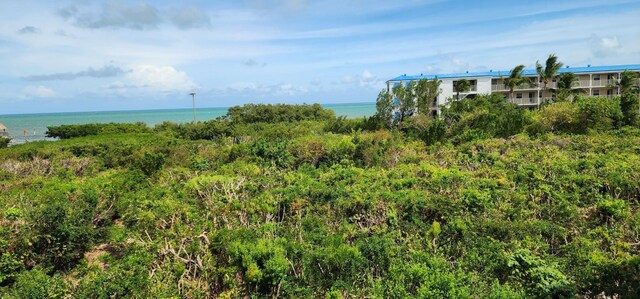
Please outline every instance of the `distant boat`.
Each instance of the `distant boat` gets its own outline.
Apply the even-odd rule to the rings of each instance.
[[[9,136],[8,128],[1,123],[0,124],[0,137],[4,137],[8,138]]]

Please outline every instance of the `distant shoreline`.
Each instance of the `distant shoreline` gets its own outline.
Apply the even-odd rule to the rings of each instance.
[[[130,113],[139,112],[164,111],[185,110],[192,111],[192,108],[188,107],[184,108],[170,108],[152,109],[110,110],[103,110],[81,111],[64,111],[52,112],[30,113],[20,113],[0,114],[0,118],[4,117],[23,116],[47,115],[70,114],[83,114],[106,113]],[[361,105],[375,105],[375,102],[351,102],[349,103],[333,103],[319,104],[324,107],[338,106]],[[197,110],[219,109],[223,109],[227,110],[233,106],[228,106],[226,107],[196,107]],[[311,105],[315,103],[292,103],[293,105],[297,104],[298,105],[308,104]],[[271,104],[290,104],[288,103],[268,103]],[[253,103],[246,103],[249,104],[255,104]],[[241,106],[242,104],[238,104]]]
[[[192,108],[177,108],[172,109],[126,110],[104,111],[62,112],[0,115],[0,122],[7,126],[10,135],[13,140],[11,144],[25,143],[25,136],[27,141],[35,141],[48,140],[45,136],[48,126],[95,123],[129,123],[142,122],[151,127],[167,121],[177,123],[191,122],[193,119]],[[375,102],[356,102],[352,103],[320,104],[323,108],[333,110],[337,116],[344,116],[348,118],[358,118],[372,116],[375,112]],[[226,114],[230,107],[209,107],[207,108],[196,108],[196,121],[204,121],[213,119]],[[27,130],[26,137],[23,130]]]

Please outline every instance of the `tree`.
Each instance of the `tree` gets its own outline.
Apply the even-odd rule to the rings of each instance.
[[[381,90],[378,95],[376,102],[376,112],[375,117],[384,123],[386,127],[390,126],[393,120],[393,101],[392,103],[393,98],[391,94],[385,90]]]
[[[624,70],[621,74],[620,80],[618,81],[616,85],[620,88],[620,93],[623,94],[628,91],[638,93],[639,86],[638,85],[638,74],[634,72],[628,70]]]
[[[414,93],[417,99],[417,105],[418,113],[421,113],[427,115],[429,114],[430,108],[440,92],[439,89],[441,80],[437,79],[430,80],[424,79],[420,79],[415,85],[414,89]]]
[[[638,94],[633,92],[626,92],[621,95],[620,100],[620,106],[622,114],[622,124],[629,126],[638,126],[638,117],[640,108]]]
[[[537,60],[536,65],[536,71],[543,83],[543,90],[548,90],[548,83],[552,80],[557,76],[557,72],[560,70],[564,63],[558,62],[558,57],[554,54],[550,54],[547,59],[544,68]]]
[[[454,84],[454,90],[457,94],[456,95],[457,100],[459,101],[460,99],[460,93],[464,93],[469,91],[471,87],[471,82],[465,79],[460,79],[462,80],[455,81]]]
[[[397,121],[400,122],[404,121],[405,117],[412,115],[415,111],[416,105],[414,93],[415,85],[415,80],[408,84],[410,85],[399,84],[393,88],[393,92],[395,96],[398,100],[398,110],[400,119]]]
[[[531,79],[523,76],[523,72],[525,67],[524,65],[519,65],[512,69],[509,76],[506,80],[507,81],[507,85],[509,88],[509,94],[511,99],[513,99],[514,89],[524,84],[531,84],[533,83]]]
[[[556,100],[559,101],[567,100],[571,96],[581,94],[585,92],[584,89],[578,88],[574,88],[579,81],[578,76],[571,72],[567,72],[557,76],[557,88],[552,89],[552,91],[556,96]]]

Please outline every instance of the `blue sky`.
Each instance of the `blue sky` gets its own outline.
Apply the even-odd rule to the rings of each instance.
[[[179,108],[190,108],[191,102],[188,93],[195,90],[198,107],[224,107],[251,102],[272,103],[329,103],[372,102],[386,80],[402,74],[439,73],[509,69],[520,63],[530,67],[553,52],[567,65],[640,64],[640,1],[449,1],[427,0],[385,1],[341,0],[131,1],[116,0],[34,1],[0,2],[0,114],[78,111]]]

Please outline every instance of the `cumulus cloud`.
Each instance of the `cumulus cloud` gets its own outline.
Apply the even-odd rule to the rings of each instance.
[[[66,80],[72,80],[84,77],[100,78],[115,77],[125,73],[124,69],[114,66],[105,66],[99,69],[89,68],[83,71],[75,72],[58,73],[41,75],[33,75],[22,78],[28,81],[43,81]]]
[[[361,74],[355,75],[348,75],[343,77],[341,83],[351,85],[356,85],[369,88],[374,88],[378,89],[380,86],[384,86],[384,79],[381,78],[373,74],[368,70],[364,70]]]
[[[103,3],[101,7],[83,6],[70,6],[64,7],[58,10],[58,15],[66,20],[72,21],[75,26],[83,28],[96,29],[108,28],[115,29],[148,30],[157,29],[160,25],[168,23],[173,25],[179,29],[184,30],[198,28],[211,28],[211,22],[208,14],[197,6],[180,6],[165,10],[160,9],[155,6],[143,2],[135,3],[131,3],[115,0],[110,0]]]
[[[54,90],[44,86],[26,86],[23,90],[26,97],[45,98],[55,97],[57,94]]]
[[[591,53],[596,57],[600,58],[610,56],[616,54],[622,47],[617,37],[618,36],[605,37],[601,37],[597,35],[592,34],[590,38]]]
[[[171,66],[138,65],[126,74],[123,82],[117,82],[108,87],[111,89],[118,90],[131,89],[144,89],[145,91],[160,92],[185,91],[189,91],[196,87],[196,85],[185,72],[178,70]]]
[[[37,34],[41,32],[39,28],[32,26],[26,26],[17,31],[18,34],[23,34],[21,35],[28,34]]]

